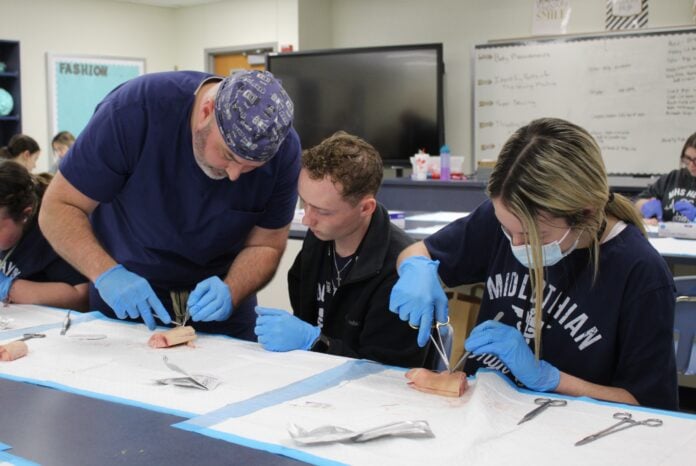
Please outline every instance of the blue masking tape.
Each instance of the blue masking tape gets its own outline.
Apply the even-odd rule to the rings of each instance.
[[[385,366],[365,360],[352,360],[337,367],[320,373],[278,389],[263,393],[248,399],[232,404],[198,417],[184,422],[190,426],[207,427],[217,424],[227,419],[244,416],[268,407],[325,390],[346,381],[354,380],[383,371]]]

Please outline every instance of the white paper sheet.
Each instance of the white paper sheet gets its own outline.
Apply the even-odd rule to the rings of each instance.
[[[623,464],[642,465],[679,464],[683,458],[696,457],[696,417],[682,418],[666,412],[630,410],[636,419],[659,417],[665,422],[660,428],[635,427],[581,447],[573,446],[576,441],[616,423],[613,413],[627,409],[619,405],[608,405],[572,399],[565,408],[550,408],[533,420],[521,425],[516,424],[528,411],[535,408],[534,399],[541,395],[518,392],[496,373],[481,373],[463,398],[456,399],[424,394],[408,387],[402,371],[386,370],[377,374],[339,385],[311,395],[212,425],[206,433],[221,438],[237,436],[263,443],[274,444],[327,460],[350,464],[374,464],[382,466],[412,464],[474,464],[478,465],[525,464],[545,465],[574,464],[592,465]],[[366,443],[345,443],[305,446],[293,442],[287,432],[287,422],[293,422],[307,429],[330,424],[358,430],[401,420],[427,419],[436,437],[432,439],[385,438]],[[677,451],[688,451],[677,457],[672,455]]]
[[[429,235],[435,233],[447,225],[445,224],[439,224],[441,225],[436,225],[428,227],[420,227],[406,230],[407,233],[412,234]]]
[[[167,411],[202,414],[230,403],[281,387],[344,363],[344,359],[307,352],[275,353],[267,351],[257,344],[219,336],[199,335],[194,347],[183,346],[165,349],[154,349],[146,345],[151,333],[144,325],[127,323],[102,318],[86,322],[79,322],[79,314],[72,313],[73,323],[66,336],[60,336],[60,325],[45,331],[46,338],[28,340],[29,355],[16,361],[0,363],[0,373],[32,380],[47,381],[77,390],[84,390],[108,397],[115,397],[152,406]],[[155,379],[177,376],[161,360],[165,353],[171,361],[190,372],[212,375],[222,380],[222,384],[213,391],[204,391],[181,387],[156,384]],[[65,313],[44,308],[35,310],[35,319],[60,323]],[[69,337],[77,334],[104,334],[108,337],[101,340],[82,340]],[[0,344],[16,338],[3,338],[0,332]]]
[[[680,239],[664,237],[658,238],[652,237],[648,239],[653,246],[661,255],[666,256],[696,257],[696,240]]]
[[[471,212],[452,212],[440,211],[431,213],[415,215],[407,217],[406,216],[406,220],[414,221],[437,222],[449,223],[460,218],[468,216]]]

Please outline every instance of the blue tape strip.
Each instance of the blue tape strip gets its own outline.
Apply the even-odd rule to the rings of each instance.
[[[367,360],[351,360],[335,368],[320,373],[278,389],[261,394],[243,401],[231,404],[209,413],[189,420],[184,423],[191,426],[208,427],[231,418],[244,416],[259,410],[285,402],[325,390],[345,381],[358,379],[384,370],[385,366]]]
[[[0,452],[0,463],[6,462],[11,465],[16,466],[40,466],[39,464],[11,454],[7,452]]]

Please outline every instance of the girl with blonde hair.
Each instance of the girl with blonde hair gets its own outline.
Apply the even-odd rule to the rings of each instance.
[[[449,286],[483,281],[485,289],[477,324],[464,345],[471,352],[464,369],[469,375],[483,367],[498,370],[530,389],[677,410],[677,386],[673,344],[674,284],[666,264],[645,237],[640,216],[628,199],[610,192],[599,147],[587,131],[562,119],[538,119],[516,131],[503,147],[488,185],[489,199],[467,217],[457,220],[432,236],[404,250],[399,257],[399,280],[392,290],[390,309],[419,328],[419,343],[425,345],[433,319],[447,321],[447,302],[438,278]],[[500,321],[490,320],[502,313]]]

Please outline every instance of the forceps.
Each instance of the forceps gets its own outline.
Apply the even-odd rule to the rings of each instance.
[[[632,414],[625,412],[618,412],[613,415],[613,419],[618,419],[621,421],[608,428],[594,434],[590,435],[575,443],[575,446],[581,446],[608,435],[614,433],[639,425],[644,425],[650,427],[658,427],[664,424],[662,420],[654,418],[647,419],[640,421],[632,419]]]
[[[458,370],[463,363],[464,363],[471,353],[470,351],[466,351],[461,357],[459,360],[449,372],[452,373]],[[495,321],[500,321],[504,314],[505,313],[501,311],[496,314],[496,316],[492,319]]]
[[[549,407],[558,407],[567,406],[567,400],[562,400],[546,398],[536,398],[534,401],[535,404],[540,405],[531,411],[526,414],[518,423],[518,425],[523,423],[532,419]]]
[[[39,333],[26,333],[20,338],[14,341],[26,341],[30,339],[37,338],[45,338],[46,336],[45,334]]]
[[[450,320],[448,315],[446,322],[442,323],[436,321],[433,326],[438,338],[437,343],[431,332],[430,335],[430,339],[434,347],[438,353],[445,366],[446,370],[451,373],[449,359],[447,356],[447,349],[442,339],[442,336],[440,328],[444,326],[444,327],[448,327],[447,332],[448,330],[451,340],[452,336],[452,328],[450,324]]]
[[[66,317],[64,319],[60,333],[61,336],[64,336],[70,327],[71,323],[70,315],[72,310],[68,310]]]

